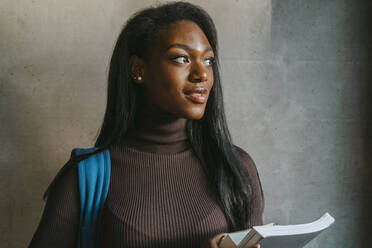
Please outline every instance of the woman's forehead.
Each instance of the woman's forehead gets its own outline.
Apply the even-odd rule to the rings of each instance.
[[[165,52],[170,49],[174,47],[178,47],[184,49],[190,48],[189,49],[201,52],[212,50],[209,42],[203,31],[201,29],[196,23],[189,21],[179,21],[179,22],[169,25],[160,31],[157,39],[156,46],[161,52]]]

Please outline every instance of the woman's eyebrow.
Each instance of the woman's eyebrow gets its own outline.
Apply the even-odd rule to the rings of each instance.
[[[169,45],[166,49],[166,51],[170,49],[170,48],[177,47],[181,48],[188,51],[190,50],[194,50],[192,48],[184,44],[176,43]],[[209,51],[213,51],[214,50],[210,47],[208,47],[203,51],[205,52]]]

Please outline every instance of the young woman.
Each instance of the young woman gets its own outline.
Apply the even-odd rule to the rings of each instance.
[[[205,11],[196,5],[184,2],[174,2],[142,10],[129,19],[118,38],[111,60],[108,81],[108,93],[105,117],[95,146],[104,149],[109,148],[111,159],[111,176],[109,190],[101,218],[98,247],[216,247],[223,234],[262,224],[263,197],[260,181],[254,162],[245,150],[233,144],[226,122],[218,64],[217,35],[213,21]],[[47,201],[41,221],[29,247],[75,247],[79,223],[79,196],[76,157],[72,157],[63,167],[46,192]]]

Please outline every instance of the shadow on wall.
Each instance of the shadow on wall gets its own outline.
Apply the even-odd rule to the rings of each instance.
[[[311,181],[324,187],[315,192],[313,200],[323,201],[323,205],[335,216],[336,222],[329,232],[313,243],[314,247],[325,245],[351,247],[370,247],[372,243],[372,236],[370,232],[370,221],[372,217],[372,140],[372,73],[371,69],[372,41],[372,35],[370,31],[372,24],[372,1],[306,1],[291,0],[286,1],[273,1],[273,29],[272,39],[274,59],[278,62],[278,75],[284,78],[275,79],[287,87],[299,87],[288,95],[304,105],[308,103],[313,104],[312,114],[301,120],[308,122],[322,120],[317,118],[329,119],[328,125],[323,129],[334,131],[328,134],[322,130],[313,128],[314,135],[325,134],[321,143],[315,139],[312,143],[313,147],[331,149],[329,153],[319,153],[321,160],[314,157],[314,161],[327,162],[326,155],[330,163],[324,165],[324,174],[317,174],[312,170],[307,170],[317,176]],[[306,98],[306,90],[310,90],[312,86],[317,86],[321,95],[317,98]],[[302,129],[300,133],[293,138],[304,137],[308,129]],[[305,66],[291,67],[299,61]],[[322,168],[314,164],[314,168]],[[303,186],[300,190],[306,190]]]
[[[365,47],[364,56],[363,56],[367,61],[356,78],[363,86],[364,91],[360,95],[360,109],[359,107],[361,121],[364,123],[362,132],[363,142],[363,156],[362,160],[364,163],[362,175],[363,175],[362,182],[362,198],[361,207],[362,205],[361,217],[362,223],[360,236],[362,247],[368,247],[372,244],[371,225],[370,221],[372,220],[372,172],[372,73],[371,69],[372,65],[372,34],[369,29],[372,25],[372,2],[363,2],[363,4],[359,4],[355,12],[358,17],[355,21],[354,27],[359,28],[358,36],[359,35],[358,39],[364,41]]]

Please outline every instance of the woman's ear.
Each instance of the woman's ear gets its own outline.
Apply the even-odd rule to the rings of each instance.
[[[145,61],[136,55],[132,55],[130,59],[130,65],[131,75],[135,83],[141,84],[144,83],[145,79]]]

